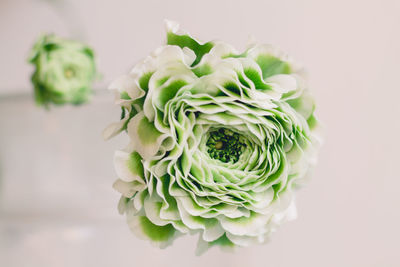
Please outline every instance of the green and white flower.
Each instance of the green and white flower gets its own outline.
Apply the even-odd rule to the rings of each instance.
[[[225,247],[242,246],[265,242],[270,234],[282,223],[295,217],[296,213],[293,194],[294,188],[304,181],[314,163],[319,140],[316,131],[318,125],[314,112],[315,106],[298,66],[282,52],[270,45],[252,45],[241,54],[229,45],[219,41],[201,43],[179,29],[177,24],[167,22],[167,45],[161,47],[140,63],[136,65],[130,73],[119,78],[109,88],[116,91],[116,103],[122,107],[122,119],[105,130],[105,139],[125,130],[131,141],[126,149],[115,153],[114,162],[118,178],[113,187],[122,194],[118,211],[126,214],[129,227],[138,235],[149,239],[160,247],[165,247],[181,234],[199,234],[198,253],[214,245]]]
[[[45,35],[40,37],[33,47],[31,53],[29,60],[35,67],[35,71],[31,79],[34,86],[35,99],[37,104],[46,106],[50,103],[61,105],[66,103],[79,104],[87,102],[92,93],[92,84],[96,76],[96,69],[93,50],[87,46],[76,41],[62,39],[54,35]]]

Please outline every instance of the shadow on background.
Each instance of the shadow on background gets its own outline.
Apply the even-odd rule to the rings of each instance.
[[[3,169],[2,158],[1,150],[0,153],[0,213],[1,213],[3,198],[3,177],[4,173]]]
[[[71,1],[67,0],[22,0],[28,5],[47,6],[51,11],[49,12],[55,12],[64,22],[67,26],[69,31],[69,36],[64,37],[85,41],[85,36],[87,36],[85,27],[80,16],[78,15],[77,8]],[[20,1],[10,0],[0,0],[0,23],[2,17],[9,13],[16,13],[11,9],[19,9],[21,5]],[[32,14],[32,17],[29,19],[34,19],[35,14]]]
[[[76,8],[71,1],[65,0],[36,0],[34,1],[45,3],[55,11],[63,20],[67,26],[69,30],[70,36],[65,37],[77,39],[85,42],[85,37],[87,36],[85,28],[81,18],[78,13]]]

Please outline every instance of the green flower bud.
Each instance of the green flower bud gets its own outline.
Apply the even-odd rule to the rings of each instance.
[[[39,38],[32,48],[31,55],[28,61],[36,67],[31,79],[34,87],[35,100],[37,104],[47,106],[51,103],[58,105],[62,105],[67,103],[76,104],[80,104],[87,102],[92,93],[92,84],[96,76],[96,69],[93,50],[87,46],[76,41],[62,39],[54,35],[44,35]]]

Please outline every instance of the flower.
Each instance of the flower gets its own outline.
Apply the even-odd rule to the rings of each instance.
[[[106,139],[126,130],[130,142],[126,149],[115,153],[114,162],[118,178],[113,187],[122,194],[119,206],[120,213],[125,214],[131,230],[161,247],[168,246],[178,235],[199,233],[198,254],[215,244],[223,247],[246,246],[255,243],[263,243],[280,224],[295,217],[294,189],[304,181],[315,162],[318,140],[314,101],[307,89],[301,70],[292,60],[279,50],[269,45],[252,45],[241,54],[226,43],[218,41],[202,43],[180,30],[177,24],[167,22],[167,45],[160,47],[144,60],[135,66],[130,73],[119,78],[109,86],[116,91],[116,103],[122,107],[122,120],[108,127],[104,133]]]
[[[39,38],[33,47],[28,61],[36,67],[31,79],[34,87],[35,99],[37,104],[46,106],[50,103],[61,105],[66,103],[79,104],[86,102],[92,93],[91,85],[96,75],[96,70],[93,50],[87,46],[76,41],[62,39],[54,35],[44,35]]]

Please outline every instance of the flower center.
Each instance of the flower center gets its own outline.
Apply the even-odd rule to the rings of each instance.
[[[238,161],[243,151],[246,146],[244,139],[241,135],[230,130],[224,128],[220,128],[209,133],[209,137],[206,144],[208,148],[207,152],[208,152],[211,158],[220,160],[225,163],[232,162],[234,163]]]
[[[75,74],[74,70],[71,68],[67,68],[66,70],[65,68],[64,74],[67,79],[68,79],[72,78]]]

